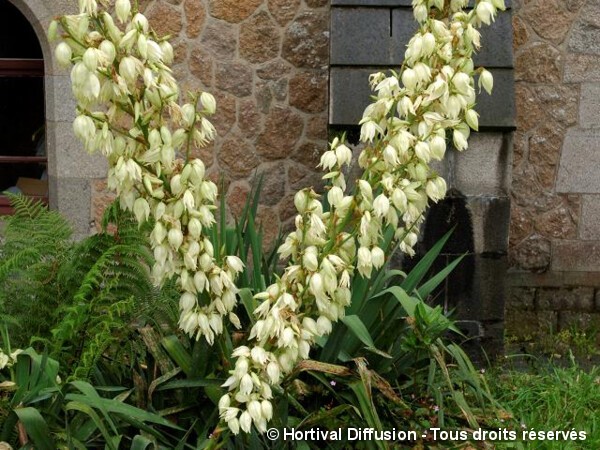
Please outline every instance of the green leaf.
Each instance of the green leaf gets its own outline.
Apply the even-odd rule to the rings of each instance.
[[[425,299],[436,289],[439,284],[443,282],[462,260],[466,255],[462,255],[453,261],[433,277],[419,287],[417,291],[421,298]]]
[[[255,318],[253,313],[257,306],[258,306],[256,300],[253,296],[249,288],[244,288],[239,291],[240,300],[241,299],[247,314],[253,326],[255,322]]]
[[[111,413],[119,414],[122,418],[124,420],[130,423],[130,421],[147,422],[154,423],[175,429],[182,430],[180,427],[155,414],[143,410],[127,404],[116,401],[113,399],[107,399],[101,398],[94,403],[90,403],[90,399],[86,396],[83,395],[70,393],[65,396],[68,401],[78,401],[96,408],[101,407]]]
[[[375,345],[369,332],[362,321],[358,316],[354,315],[351,315],[343,317],[342,321],[352,332],[355,336],[363,342],[367,347],[374,348]]]
[[[390,294],[398,301],[409,316],[414,316],[416,306],[420,301],[419,299],[409,296],[403,288],[399,286],[392,286],[376,295],[372,298],[376,298]]]
[[[152,448],[154,445],[153,441],[144,436],[140,435],[137,435],[133,438],[130,450],[145,450],[149,448]]]
[[[69,385],[74,387],[84,394],[85,396],[89,398],[89,402],[93,405],[97,405],[97,407],[105,418],[115,434],[117,433],[116,427],[106,409],[102,407],[100,400],[102,399],[98,394],[94,387],[88,383],[81,381],[75,380],[77,381],[70,382]]]
[[[180,380],[176,380],[166,383],[162,385],[155,390],[160,391],[187,388],[193,388],[213,386],[219,386],[223,384],[225,380],[219,379],[197,379],[189,378],[191,379]]]
[[[112,441],[112,437],[109,433],[107,428],[100,418],[100,416],[94,411],[92,407],[84,403],[76,401],[70,401],[65,407],[65,411],[78,411],[83,413],[87,415],[91,419],[103,436],[106,442],[106,444],[111,450],[115,450],[118,448],[113,445]],[[116,435],[116,429],[115,432]]]
[[[46,422],[38,410],[31,407],[26,407],[24,408],[17,408],[13,410],[24,427],[28,435],[31,439],[37,450],[54,450],[57,448],[55,445]]]
[[[191,376],[193,371],[192,362],[192,357],[189,352],[185,349],[179,340],[177,336],[172,335],[164,338],[161,342],[163,346],[169,355],[175,362],[183,371],[186,375]]]
[[[181,372],[181,368],[176,368],[176,369],[157,378],[152,381],[148,389],[148,398],[151,403],[153,393],[157,388],[157,387],[163,383],[169,380]]]
[[[438,256],[447,241],[454,230],[453,228],[445,234],[427,253],[411,271],[402,283],[401,286],[407,293],[412,293],[416,288],[427,273]]]
[[[246,233],[250,241],[250,248],[252,252],[252,260],[253,268],[252,266],[254,285],[254,289],[256,292],[260,292],[264,291],[266,287],[261,274],[262,250],[262,242],[261,235],[257,232],[253,214],[248,216],[248,220]]]

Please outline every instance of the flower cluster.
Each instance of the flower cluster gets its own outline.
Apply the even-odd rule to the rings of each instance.
[[[182,294],[180,300],[180,327],[191,336],[204,337],[210,344],[223,329],[223,320],[226,316],[235,326],[240,327],[239,319],[233,311],[236,304],[236,276],[244,268],[241,260],[233,255],[220,259],[205,231],[213,225],[217,191],[216,185],[206,177],[205,167],[201,160],[190,158],[193,150],[206,145],[215,136],[215,129],[206,117],[215,113],[216,103],[212,94],[204,92],[191,96],[191,102],[181,105],[178,86],[172,74],[173,49],[167,40],[159,39],[151,29],[146,17],[132,8],[129,0],[79,0],[80,14],[62,17],[50,25],[49,38],[62,38],[55,51],[57,61],[64,66],[72,66],[71,77],[73,92],[78,104],[78,115],[74,122],[74,132],[89,152],[101,151],[109,161],[108,186],[117,193],[122,208],[133,212],[139,223],[153,221],[154,227],[149,237],[156,260],[151,273],[157,284],[176,275]],[[116,19],[108,11],[113,5]]]
[[[430,200],[436,202],[446,195],[446,182],[429,167],[430,161],[444,158],[449,134],[456,149],[460,151],[467,149],[470,130],[478,128],[478,116],[475,110],[475,74],[479,73],[479,86],[491,93],[493,78],[487,70],[474,68],[472,55],[480,46],[479,25],[491,23],[498,9],[505,9],[503,0],[480,0],[472,11],[465,10],[468,0],[413,0],[413,9],[421,28],[409,42],[400,74],[374,74],[369,78],[377,99],[365,109],[361,123],[361,141],[366,145],[357,159],[363,172],[352,193],[348,192],[343,168],[353,159],[350,149],[336,138],[322,156],[320,164],[330,182],[326,196],[330,209],[325,211],[318,195],[308,188],[295,195],[296,229],[288,235],[279,252],[281,259],[289,258],[289,263],[280,279],[255,297],[263,301],[254,312],[257,319],[250,333],[251,345],[238,347],[234,352],[235,366],[225,384],[229,391],[219,402],[221,418],[234,433],[250,431],[252,424],[263,433],[272,415],[272,385],[278,385],[300,360],[307,358],[314,340],[331,332],[333,323],[344,317],[344,313],[351,300],[350,281],[356,272],[367,279],[385,263],[385,252],[381,246],[384,230],[391,227],[395,230],[395,239],[401,250],[411,255],[418,238],[418,229]]]

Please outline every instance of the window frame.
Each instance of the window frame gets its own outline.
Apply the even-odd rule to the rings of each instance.
[[[0,78],[21,78],[25,77],[44,78],[44,59],[38,59],[0,58]],[[48,160],[47,156],[14,156],[0,155],[0,164],[47,164]],[[10,205],[8,198],[0,193],[0,215],[9,215],[14,212]],[[48,203],[48,195],[42,196],[29,195],[28,197],[38,200],[47,205]]]

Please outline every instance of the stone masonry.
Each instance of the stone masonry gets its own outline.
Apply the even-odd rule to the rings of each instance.
[[[506,310],[507,333],[519,337],[532,337],[539,333],[556,332],[574,325],[586,328],[600,325],[600,176],[598,172],[600,165],[600,4],[597,0],[521,0],[513,2],[513,17],[517,114],[517,128],[514,138],[514,147],[509,258],[511,266],[509,282],[512,287]]]

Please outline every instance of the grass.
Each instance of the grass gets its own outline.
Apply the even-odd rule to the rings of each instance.
[[[488,378],[492,390],[500,404],[512,412],[516,423],[515,427],[520,438],[525,430],[545,431],[558,430],[569,432],[573,430],[586,433],[586,439],[573,441],[567,440],[538,440],[520,443],[502,444],[496,448],[574,449],[600,449],[600,368],[596,366],[586,370],[580,367],[571,354],[571,365],[565,368],[545,362],[533,372],[516,370],[491,372]]]

